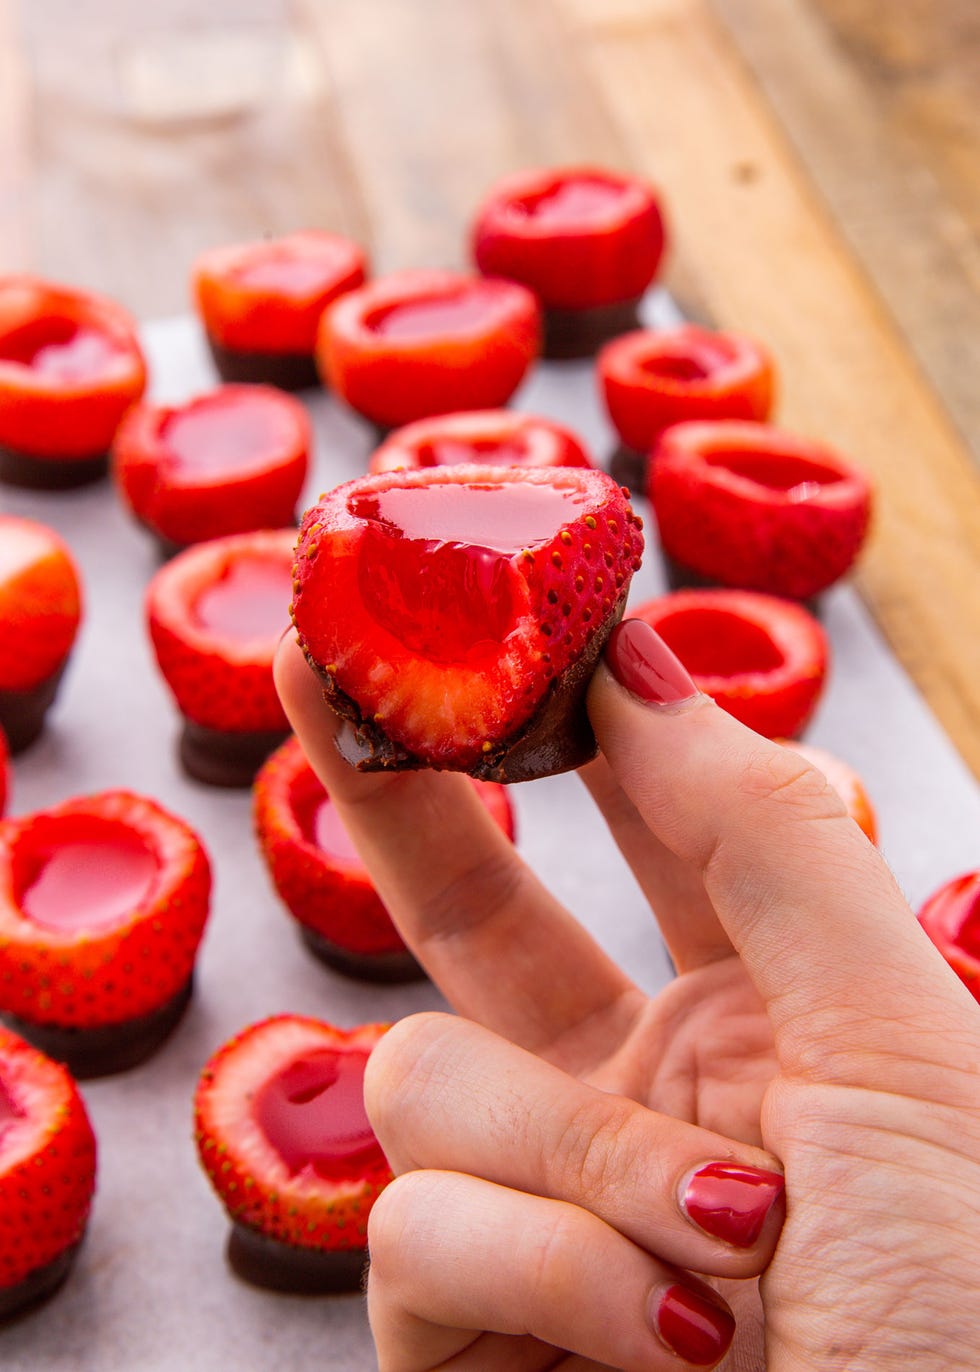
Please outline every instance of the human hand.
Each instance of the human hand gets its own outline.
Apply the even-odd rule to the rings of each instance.
[[[396,1024],[372,1058],[367,1089],[373,1122],[399,1176],[371,1213],[369,1307],[382,1371],[649,1368],[715,1364],[725,1352],[732,1324],[720,1301],[683,1270],[744,1279],[766,1267],[782,1221],[774,1158],[786,1169],[788,1216],[761,1287],[765,1345],[750,1282],[725,1287],[740,1318],[726,1367],[787,1372],[805,1369],[959,1368],[973,1364],[980,1337],[976,1272],[980,1258],[980,1013],[920,931],[883,864],[820,775],[791,753],[754,736],[694,691],[685,673],[646,626],[627,624],[615,633],[606,658],[625,688],[600,667],[589,702],[604,757],[585,772],[588,784],[655,910],[680,976],[655,1000],[645,998],[552,899],[488,822],[463,778],[437,774],[357,775],[334,754],[332,719],[295,644],[283,645],[277,673],[286,709],[409,945],[466,1020],[424,1015]],[[697,1173],[710,1163],[761,1170],[713,1177],[713,1210],[697,1204]]]

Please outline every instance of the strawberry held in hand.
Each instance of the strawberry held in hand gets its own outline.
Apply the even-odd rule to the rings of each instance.
[[[365,1113],[362,1079],[369,1054],[387,1026],[370,1024],[346,1031],[312,1018],[284,1014],[250,1025],[215,1053],[203,1070],[195,1097],[195,1132],[201,1164],[234,1223],[227,1254],[234,1271],[251,1282],[276,1289],[315,1292],[358,1289],[366,1257],[368,1214],[392,1174]]]
[[[0,1026],[0,1322],[53,1293],[68,1274],[85,1231],[95,1185],[96,1143],[83,1101],[69,1073],[11,1031]]]
[[[304,518],[297,550],[293,615],[303,650],[323,681],[325,698],[345,722],[337,742],[346,759],[363,770],[427,767],[468,772],[486,780],[519,781],[576,767],[595,755],[595,742],[584,708],[584,693],[609,632],[622,614],[630,579],[641,563],[642,526],[624,491],[602,472],[585,469],[520,469],[464,466],[382,474],[347,483],[327,494]]]

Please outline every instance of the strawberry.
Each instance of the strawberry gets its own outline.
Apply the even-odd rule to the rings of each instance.
[[[349,975],[384,981],[406,980],[423,974],[404,944],[344,830],[324,788],[308,762],[296,737],[290,739],[268,759],[256,778],[254,815],[258,839],[277,892],[300,926],[306,944],[331,967]],[[494,819],[511,840],[514,836],[513,812],[505,789],[493,782],[472,781]]]
[[[194,778],[217,785],[248,786],[265,757],[288,734],[288,723],[274,687],[272,665],[277,645],[289,622],[294,530],[282,529],[235,535],[202,543],[183,551],[153,576],[146,594],[146,616],[157,662],[185,721],[179,756],[184,769]]]
[[[595,741],[584,710],[583,693],[606,638],[622,612],[631,576],[641,563],[641,525],[622,490],[604,473],[586,469],[527,469],[460,466],[370,476],[338,487],[306,513],[297,547],[293,615],[302,647],[325,684],[325,697],[346,723],[340,739],[341,752],[359,767],[372,769],[422,766],[467,771],[486,780],[519,780],[576,767],[595,754]]]
[[[976,998],[980,1002],[980,871],[973,871],[947,882],[929,897],[918,912],[919,922],[952,968]]]
[[[45,713],[55,698],[60,679],[76,637],[82,613],[80,577],[70,551],[58,535],[47,526],[25,518],[0,514],[0,721],[13,753],[18,753],[34,741],[43,726]]]
[[[69,800],[48,810],[0,822],[0,1010],[28,1039],[68,1064],[76,1076],[98,1075],[132,1066],[153,1051],[176,1024],[189,999],[194,960],[206,921],[211,883],[208,858],[196,835],[185,823],[152,800],[123,790]]]
[[[793,741],[777,740],[796,752],[820,770],[841,797],[851,818],[855,821],[872,843],[877,843],[877,824],[875,812],[862,780],[856,771],[835,755],[822,748]]]
[[[740,721],[767,737],[792,737],[801,732],[813,712],[823,688],[829,664],[829,646],[825,632],[812,614],[799,604],[760,593],[717,589],[675,591],[632,609],[630,614],[651,624],[685,665],[699,688]]]
[[[417,421],[393,432],[371,456],[369,467],[371,473],[477,463],[489,466],[547,467],[589,467],[593,465],[578,438],[569,430],[550,420],[505,409],[449,413]]]
[[[232,385],[218,388],[178,407],[138,405],[129,412],[117,433],[113,447],[113,473],[123,499],[140,522],[166,544],[178,547],[225,535],[291,524],[307,470],[312,437],[306,411],[295,399],[269,386]]]
[[[313,1018],[284,1014],[250,1025],[218,1050],[203,1068],[195,1096],[195,1135],[201,1163],[234,1224],[228,1250],[229,1261],[239,1274],[261,1285],[310,1291],[358,1288],[366,1256],[367,1221],[371,1206],[393,1174],[366,1117],[363,1101],[363,1076],[367,1058],[387,1026],[370,1023],[347,1031]]]
[[[720,421],[674,425],[664,432],[652,455],[649,490],[666,555],[699,575],[729,586],[745,587],[803,600],[819,593],[843,575],[855,560],[868,529],[872,495],[866,476],[827,447],[758,423]]]
[[[96,1142],[83,1100],[69,1073],[14,1033],[0,1026],[0,1322],[53,1293],[67,1276],[85,1231],[95,1186]]]

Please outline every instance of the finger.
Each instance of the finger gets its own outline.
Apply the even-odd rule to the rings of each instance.
[[[333,744],[337,718],[323,700],[319,684],[294,640],[284,639],[276,658],[276,681],[283,704],[311,764],[325,786],[402,937],[456,1010],[539,1052],[557,1046],[583,1021],[591,1021],[590,1042],[603,1051],[602,1025],[608,1019],[608,1040],[617,1042],[641,994],[531,872],[485,809],[467,777],[421,770],[398,773],[359,773],[341,758]]]
[[[967,1012],[967,1003],[918,926],[881,857],[847,815],[843,802],[821,773],[791,751],[761,738],[697,693],[680,663],[649,626],[628,620],[615,633],[590,689],[589,709],[602,750],[625,791],[655,836],[676,856],[699,871],[712,904],[769,1009],[781,1059],[789,1069],[886,1089],[923,1089],[923,1054],[934,1043],[937,1063],[948,1061],[948,1037]]]
[[[601,755],[581,770],[580,774],[652,909],[676,970],[683,973],[732,955],[734,949],[715,912],[698,871],[675,855],[652,833],[634,804],[621,787],[607,760]]]
[[[677,1372],[685,1366],[714,1366],[724,1356],[734,1332],[734,1319],[715,1291],[685,1274],[681,1277],[594,1216],[565,1203],[524,1194],[474,1177],[445,1172],[415,1171],[395,1179],[376,1202],[369,1219],[370,1272],[368,1286],[368,1309],[381,1372],[424,1372],[437,1367],[455,1372],[485,1372],[512,1367],[509,1361],[490,1362],[479,1334],[531,1335],[549,1345],[627,1372]]]
[[[783,1220],[783,1181],[771,1157],[760,1150],[649,1109],[627,1098],[589,1086],[477,1025],[447,1015],[427,1014],[404,1019],[391,1028],[372,1055],[365,1081],[365,1101],[375,1131],[395,1172],[426,1168],[464,1172],[588,1210],[644,1248],[673,1264],[712,1275],[742,1278],[759,1274],[770,1261]]]

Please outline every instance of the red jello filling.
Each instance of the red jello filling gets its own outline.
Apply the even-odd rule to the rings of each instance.
[[[94,380],[104,373],[119,355],[120,349],[107,335],[91,327],[78,324],[72,320],[55,316],[35,320],[0,343],[0,359],[18,364],[51,381],[73,383]]]
[[[705,461],[711,466],[724,468],[736,475],[778,492],[785,492],[791,500],[805,499],[824,486],[835,484],[845,479],[842,473],[822,464],[795,456],[755,452],[720,451],[706,454]]]
[[[436,336],[464,335],[486,327],[495,299],[477,284],[473,288],[453,294],[408,300],[383,307],[368,314],[364,322],[372,332],[389,339],[401,341],[414,340]]]
[[[5,1136],[16,1121],[25,1118],[25,1113],[18,1105],[2,1077],[0,1075],[0,1145],[2,1145]]]
[[[657,622],[657,631],[693,675],[707,677],[731,677],[750,673],[774,671],[784,665],[785,658],[768,634],[757,625],[721,610],[697,609],[673,614]]]
[[[229,391],[218,391],[169,416],[162,427],[161,436],[168,451],[182,467],[203,475],[227,470],[238,472],[249,465],[264,466],[272,453],[277,453],[282,446],[285,425],[278,399],[267,399],[260,393],[245,394],[242,387]]]
[[[307,1172],[327,1180],[337,1180],[359,1172],[368,1166],[383,1163],[383,1156],[364,1108],[363,1081],[368,1052],[358,1051],[338,1052],[323,1048],[303,1055],[275,1074],[255,1096],[254,1113],[256,1121],[292,1176]]]
[[[311,798],[312,803],[299,818],[306,837],[330,859],[361,866],[361,860],[334,806],[327,796]]]
[[[465,440],[451,437],[421,444],[417,450],[421,467],[448,466],[472,463],[496,466],[521,465],[528,457],[528,445],[519,438],[507,440],[481,439]]]
[[[30,854],[30,878],[19,893],[19,907],[37,925],[65,932],[104,929],[129,918],[133,910],[147,898],[159,871],[156,858],[138,836],[115,826],[92,823],[82,837],[65,836],[56,846],[51,842],[41,851]]]
[[[304,299],[318,290],[330,287],[336,279],[340,258],[336,262],[312,257],[296,256],[286,251],[278,255],[255,258],[236,267],[230,274],[234,281],[255,290],[267,290]]]
[[[289,566],[253,557],[243,556],[229,562],[221,578],[204,589],[195,600],[191,611],[195,621],[201,628],[222,638],[244,641],[273,638],[288,626],[292,581]]]
[[[624,197],[624,189],[607,181],[592,178],[560,180],[551,188],[539,194],[524,197],[513,202],[515,212],[526,215],[545,225],[561,228],[565,226],[580,227],[585,224],[601,221],[617,210]]]

